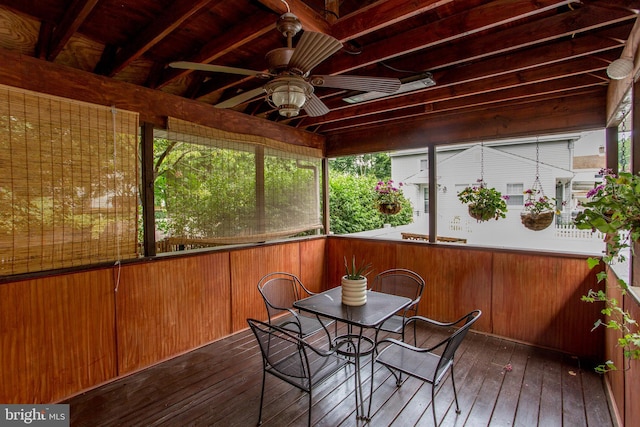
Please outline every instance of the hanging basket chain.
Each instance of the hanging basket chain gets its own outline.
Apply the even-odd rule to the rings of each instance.
[[[483,186],[484,186],[484,145],[482,140],[481,142],[481,161],[480,165],[481,167],[480,176],[481,174],[480,181],[480,185]]]
[[[539,176],[539,137],[537,137],[536,140],[536,172],[535,179],[534,181],[531,189],[533,190],[536,195],[539,190],[539,192],[543,197],[545,196]]]
[[[552,223],[555,212],[546,210],[529,212],[526,210],[521,213],[521,220],[524,226],[534,231],[542,230],[548,227]],[[529,204],[536,203],[537,199],[541,201],[546,199],[539,176],[539,165],[540,161],[539,156],[539,138],[536,138],[536,175],[532,186],[528,192],[528,200],[525,205],[525,209]]]

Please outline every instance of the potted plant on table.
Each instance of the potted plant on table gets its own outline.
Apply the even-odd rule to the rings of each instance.
[[[528,196],[525,202],[523,211],[521,213],[521,222],[525,227],[535,231],[539,231],[547,228],[553,221],[554,215],[560,213],[556,209],[555,198],[550,198],[543,194],[542,194],[540,190],[535,188],[533,189],[528,189],[523,193]]]
[[[365,305],[367,296],[367,275],[371,273],[373,270],[370,263],[366,264],[362,263],[359,267],[356,263],[356,258],[354,254],[350,263],[348,262],[346,256],[344,257],[345,273],[341,280],[342,294],[342,303],[346,305],[355,306]]]
[[[496,220],[506,217],[507,207],[505,200],[501,193],[494,188],[488,188],[483,180],[479,179],[476,186],[468,186],[458,194],[458,199],[464,204],[468,205],[469,214],[479,222],[486,221],[495,218]]]
[[[599,265],[601,261],[609,264],[625,260],[623,249],[630,248],[633,252],[633,244],[640,239],[640,176],[621,171],[617,176],[610,170],[600,170],[604,181],[587,193],[588,201],[581,204],[585,209],[577,215],[575,222],[576,228],[596,230],[606,234],[606,251],[602,259],[589,257],[588,261],[591,268]],[[597,320],[594,327],[602,326],[620,331],[618,343],[623,349],[624,357],[630,359],[640,359],[640,333],[637,322],[621,307],[616,299],[610,298],[604,290],[590,290],[581,300],[588,302],[603,302],[606,306],[600,311],[606,318]],[[617,369],[610,360],[595,368],[599,373]],[[628,285],[623,279],[617,280],[623,296],[627,293]],[[607,271],[598,272],[598,282],[607,279]]]

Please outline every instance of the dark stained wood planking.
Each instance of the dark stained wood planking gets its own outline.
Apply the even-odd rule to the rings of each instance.
[[[455,372],[462,414],[456,415],[450,376],[436,389],[436,407],[438,420],[444,426],[560,425],[556,415],[564,417],[564,425],[604,427],[613,426],[600,376],[589,366],[580,366],[580,361],[564,354],[532,347],[471,331],[457,353]],[[71,423],[72,427],[130,425],[161,426],[248,426],[257,423],[262,375],[262,363],[255,339],[247,329],[231,336],[67,400],[71,407]],[[409,377],[399,389],[387,368],[375,365],[371,426],[388,425],[405,427],[409,425],[432,426],[430,385]],[[313,396],[312,425],[317,426],[364,426],[355,417],[353,366],[349,365],[330,380],[317,387]],[[305,426],[307,421],[307,395],[275,378],[267,377],[263,415],[263,426]],[[439,333],[420,327],[417,341],[424,346],[437,342]],[[370,359],[366,356],[362,361],[364,388],[368,396],[371,376]],[[314,345],[327,345],[324,336],[313,337]],[[512,371],[503,369],[510,363]],[[555,409],[548,405],[555,401]]]

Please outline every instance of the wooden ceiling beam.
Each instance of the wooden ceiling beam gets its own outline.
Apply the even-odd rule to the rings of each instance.
[[[587,96],[583,93],[542,102],[535,100],[515,106],[509,103],[493,108],[479,110],[473,115],[461,113],[438,116],[404,122],[401,126],[383,126],[332,134],[327,137],[325,156],[330,157],[387,151],[399,149],[421,148],[442,144],[451,144],[484,140],[579,131],[603,128],[605,123],[605,112],[600,108],[606,97],[606,87],[593,89]]]
[[[509,74],[493,77],[489,80],[475,80],[460,84],[451,85],[443,87],[431,88],[399,98],[389,98],[376,103],[375,109],[365,104],[360,106],[333,111],[322,117],[324,123],[371,114],[375,112],[393,111],[415,105],[421,105],[440,100],[461,98],[488,93],[503,89],[528,86],[537,83],[579,74],[603,72],[607,66],[606,62],[585,58],[579,58],[574,60]]]
[[[112,64],[108,64],[108,68],[103,74],[112,77],[121,71],[135,60],[137,59],[181,25],[189,18],[206,7],[211,7],[224,0],[182,0],[175,2],[160,16],[153,20],[151,24],[118,51]]]
[[[228,31],[224,36],[216,38],[208,43],[193,56],[183,59],[187,61],[201,63],[210,63],[219,58],[262,36],[270,31],[275,30],[275,21],[271,15],[262,15],[247,22],[241,24]],[[158,84],[157,88],[161,88],[177,79],[185,76],[193,72],[193,70],[172,69],[168,68],[166,71],[166,75]],[[256,70],[259,71],[267,71],[265,70]]]
[[[331,27],[327,20],[321,15],[316,12],[301,0],[286,0],[286,1],[290,7],[290,12],[297,16],[305,30],[313,31],[331,35]],[[258,0],[261,4],[280,15],[287,12],[287,8],[282,0]]]
[[[374,126],[385,125],[391,122],[395,125],[401,125],[402,121],[412,118],[453,111],[465,110],[469,112],[482,108],[490,108],[494,105],[506,102],[517,104],[523,102],[529,102],[533,98],[539,100],[548,99],[592,91],[595,86],[607,86],[600,78],[590,75],[581,75],[559,79],[549,82],[537,83],[523,87],[521,86],[504,89],[485,94],[478,94],[460,98],[440,100],[403,109],[380,113],[370,116],[353,118],[321,126],[322,133],[333,133],[363,126]]]
[[[507,56],[493,58],[459,67],[441,75],[434,75],[438,85],[402,96],[402,103],[399,98],[390,97],[368,103],[358,104],[347,104],[340,100],[328,103],[332,111],[324,116],[304,119],[303,127],[309,127],[369,114],[372,112],[385,111],[453,96],[467,96],[473,94],[476,90],[488,88],[496,90],[501,88],[500,83],[510,86],[527,84],[527,80],[534,81],[546,72],[552,72],[551,77],[561,78],[569,74],[592,72],[606,68],[608,61],[618,55],[616,48],[622,47],[613,39],[599,35],[586,35],[582,40],[569,40],[554,44],[541,46],[528,51]],[[607,34],[613,30],[608,29],[601,34]],[[601,60],[594,58],[595,55],[601,56]]]
[[[420,50],[441,46],[447,48],[456,40],[465,39],[458,45],[477,44],[479,40],[485,41],[487,36],[473,40],[469,40],[468,36],[492,28],[565,5],[568,1],[549,0],[518,2],[498,0],[450,17],[424,27],[415,28],[397,35],[363,47],[362,52],[355,56],[344,55],[333,58],[329,66],[323,68],[325,74],[339,74],[351,71]],[[518,39],[526,37],[528,43],[539,38],[536,34],[526,30]],[[491,51],[496,44],[496,39],[484,44],[483,51]],[[498,46],[503,45],[505,41],[498,39]],[[524,26],[532,24],[524,24],[517,27],[517,31]]]
[[[61,20],[56,26],[51,37],[50,44],[48,49],[47,60],[52,61],[57,57],[71,37],[75,33],[98,3],[99,0],[74,0]]]
[[[388,1],[378,2],[338,19],[332,26],[332,35],[342,42],[373,32],[392,25],[412,17],[446,5],[453,2],[455,0],[419,0],[408,2],[404,0],[390,0]]]

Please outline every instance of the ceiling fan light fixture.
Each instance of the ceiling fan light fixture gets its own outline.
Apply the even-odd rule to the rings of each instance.
[[[297,116],[304,105],[313,92],[313,88],[310,84],[303,80],[295,78],[290,78],[284,77],[272,81],[265,85],[265,89],[267,93],[267,100],[272,106],[278,109],[280,115],[288,118]]]
[[[611,79],[616,80],[620,80],[624,79],[633,73],[634,65],[633,61],[629,58],[619,58],[610,63],[606,70],[607,74]]]

